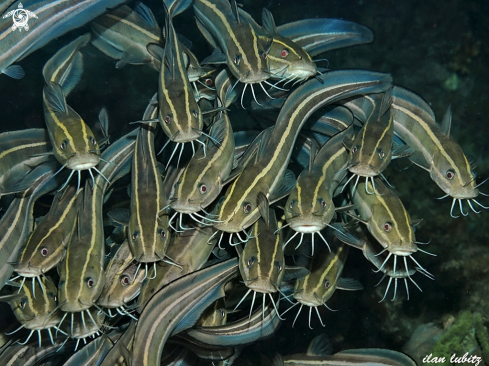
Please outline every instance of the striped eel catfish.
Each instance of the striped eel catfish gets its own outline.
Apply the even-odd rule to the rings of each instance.
[[[305,83],[291,93],[281,110],[274,128],[260,144],[252,159],[227,190],[214,211],[219,222],[213,225],[219,230],[232,233],[239,232],[250,226],[261,216],[265,216],[268,212],[268,204],[286,195],[292,189],[292,185],[286,186],[281,185],[298,133],[308,117],[318,109],[326,105],[354,95],[376,92],[381,92],[391,87],[391,79],[390,75],[357,70],[333,71]]]
[[[268,9],[264,8],[262,12],[262,20],[263,26],[267,32],[273,35],[273,42],[267,58],[269,66],[271,78],[286,82],[286,84],[293,81],[300,82],[304,81],[311,77],[315,76],[318,72],[317,68],[310,55],[301,47],[289,38],[281,35],[277,28],[272,14]]]
[[[345,145],[350,151],[348,165],[348,169],[353,175],[348,179],[347,184],[356,176],[353,192],[360,178],[364,176],[366,180],[371,182],[374,187],[374,191],[367,193],[375,194],[375,182],[373,177],[381,175],[390,162],[393,157],[394,124],[390,109],[392,93],[388,90],[386,93],[369,96],[364,99],[372,102],[372,113],[369,114],[362,128],[353,139],[353,136],[345,140]],[[369,185],[365,184],[367,190]]]
[[[373,42],[374,37],[373,32],[368,28],[353,22],[335,19],[305,19],[285,24],[277,27],[279,34],[290,39],[313,57],[325,52],[335,49]]]
[[[394,258],[394,272],[396,272],[398,255],[403,257],[404,266],[407,273],[409,271],[406,257],[409,257],[415,264],[418,271],[430,278],[434,277],[427,271],[413,258],[412,254],[419,251],[432,255],[434,255],[418,248],[416,244],[424,244],[416,241],[414,227],[417,222],[411,219],[403,204],[395,192],[382,183],[379,178],[374,178],[376,181],[375,185],[377,194],[369,194],[367,191],[373,192],[373,184],[370,182],[360,182],[357,189],[352,194],[352,201],[359,214],[359,217],[351,215],[354,218],[364,224],[372,235],[381,245],[384,248],[381,253],[388,251],[389,253],[379,269],[381,270],[393,254]],[[368,191],[362,184],[370,184]]]
[[[224,299],[220,299],[216,301],[204,311],[198,321],[197,326],[202,327],[212,327],[224,325],[227,323],[227,312]]]
[[[294,325],[304,305],[309,307],[309,328],[312,329],[311,324],[311,316],[312,308],[315,308],[317,314],[322,326],[326,326],[323,323],[319,313],[318,307],[324,305],[327,309],[332,310],[325,304],[331,297],[336,289],[348,290],[353,291],[363,289],[362,285],[355,280],[340,277],[348,255],[349,247],[333,237],[332,245],[334,249],[327,254],[324,247],[320,249],[322,253],[318,253],[312,260],[309,267],[310,274],[296,281],[293,296],[298,302],[287,310],[286,312],[299,304],[301,305],[294,320],[293,325]]]
[[[83,312],[71,313],[71,322],[60,325],[61,329],[67,336],[64,342],[67,342],[71,339],[76,339],[75,351],[76,351],[81,339],[86,345],[86,338],[90,337],[94,338],[96,336],[101,334],[101,330],[105,318],[105,314],[101,311],[97,311],[94,316],[91,316],[86,320]],[[63,317],[61,321],[63,321]]]
[[[334,231],[334,235],[343,242],[362,251],[366,259],[370,261],[376,268],[376,272],[383,272],[383,276],[376,286],[377,286],[383,281],[385,277],[390,277],[383,297],[379,302],[382,302],[386,297],[393,279],[394,279],[394,293],[391,302],[395,299],[397,292],[397,283],[398,279],[403,279],[406,288],[407,300],[409,300],[409,292],[407,280],[408,277],[421,292],[421,289],[417,283],[410,277],[416,273],[416,268],[407,269],[404,267],[393,268],[395,267],[389,263],[383,265],[384,259],[382,256],[378,256],[374,249],[372,242],[368,238],[360,226],[356,226],[355,228],[346,230],[338,226],[339,230]]]
[[[60,280],[58,284],[59,298],[59,306],[61,310],[66,312],[60,323],[61,324],[69,311],[73,322],[73,313],[86,312],[92,320],[92,324],[97,324],[89,310],[102,291],[105,281],[105,272],[103,268],[105,253],[105,243],[103,229],[103,222],[102,207],[106,190],[109,185],[108,181],[99,176],[95,178],[93,190],[86,181],[83,199],[79,208],[77,228],[68,246],[66,257],[61,263],[59,268]],[[124,175],[128,173],[135,144],[135,139],[137,130],[133,130],[112,144],[105,150],[100,170],[112,183]],[[81,315],[82,323],[85,318]]]
[[[25,278],[29,277],[40,281],[40,276],[47,272],[58,264],[65,257],[66,248],[69,243],[75,227],[75,223],[79,198],[84,189],[76,190],[74,186],[69,186],[66,190],[57,193],[51,205],[49,213],[42,218],[26,241],[14,266],[14,271],[20,276]]]
[[[154,143],[156,123],[142,125],[139,130],[134,149],[134,155],[132,160],[131,179],[131,193],[130,216],[128,226],[128,235],[129,245],[135,260],[140,263],[144,263],[147,274],[149,263],[153,263],[156,272],[156,267],[154,263],[160,261],[167,261],[166,253],[170,238],[170,230],[166,208],[168,203],[156,157]],[[157,115],[157,109],[155,104],[149,103],[142,119],[152,119]],[[152,100],[156,102],[156,94]]]
[[[283,243],[282,232],[277,230],[279,226],[274,210],[270,209],[267,217],[260,219],[252,226],[251,237],[246,243],[243,251],[240,255],[239,262],[239,269],[245,285],[249,289],[235,308],[236,310],[249,293],[253,291],[253,297],[250,312],[250,317],[252,311],[257,292],[262,294],[262,307],[264,312],[266,295],[268,294],[276,311],[278,312],[275,302],[272,297],[272,294],[280,291],[279,287],[285,272],[285,259],[283,249]]]
[[[336,366],[340,365],[357,366],[416,366],[416,364],[411,358],[400,352],[384,349],[360,349],[344,350],[333,355],[330,342],[328,340],[326,335],[322,334],[314,338],[311,342],[305,354],[299,354],[284,356],[277,354],[273,360],[272,366],[304,366],[308,365],[323,366]]]
[[[33,182],[28,177],[35,179],[35,175],[28,175],[32,168],[52,157],[46,156],[50,149],[49,137],[45,129],[25,129],[27,130],[11,131],[0,134],[0,196],[15,193],[21,192],[30,187]],[[18,184],[22,179],[23,185]]]
[[[28,280],[29,284],[20,289],[16,294],[0,296],[0,302],[8,302],[16,318],[22,324],[15,332],[23,328],[30,330],[26,340],[21,344],[26,344],[29,340],[35,331],[38,335],[38,346],[41,347],[41,330],[47,329],[51,343],[55,344],[51,331],[51,327],[59,330],[56,326],[61,318],[61,312],[56,310],[57,304],[57,290],[56,286],[49,277],[43,277],[38,283],[33,279]],[[37,296],[34,292],[37,286]]]
[[[176,178],[170,200],[170,207],[178,212],[197,216],[197,221],[203,218],[197,212],[209,206],[217,197],[221,191],[226,180],[229,176],[233,167],[235,143],[231,123],[227,114],[222,111],[212,126],[205,145],[200,147],[180,175]],[[228,70],[222,70],[216,78],[215,84],[218,96],[215,108],[228,107],[236,95],[231,91],[232,85],[232,77]]]
[[[85,347],[79,351],[73,354],[63,365],[66,366],[86,366],[99,365],[100,363],[112,348],[113,348],[114,344],[110,338],[104,334],[102,336],[91,342]]]
[[[10,19],[0,22],[0,72],[16,79],[22,78],[25,73],[21,66],[11,64],[21,60],[29,54],[42,47],[54,39],[76,28],[80,27],[104,13],[107,9],[114,8],[128,1],[126,0],[32,0],[24,0],[23,5],[24,9],[33,12],[37,18],[31,18],[28,24],[29,28],[29,32],[24,32],[18,29],[13,28]]]
[[[56,165],[54,162],[47,162],[39,165],[31,171],[32,176],[36,178],[29,188],[22,193],[17,194],[0,220],[0,290],[12,274],[14,269],[13,265],[17,260],[19,254],[19,250],[32,230],[34,221],[33,214],[33,207],[35,202],[42,196],[57,188],[59,183],[54,176]]]
[[[64,345],[45,343],[41,347],[37,347],[37,341],[31,341],[25,344],[15,343],[6,348],[6,350],[0,354],[0,363],[4,366],[37,366],[41,364],[46,364],[45,361],[49,360],[56,361],[63,360],[73,353],[73,342],[68,342]]]
[[[302,242],[304,234],[312,233],[312,249],[314,253],[314,235],[318,234],[323,241],[328,245],[321,232],[332,220],[336,209],[332,200],[337,193],[337,187],[347,174],[346,168],[348,161],[348,151],[344,146],[344,139],[353,136],[353,125],[337,134],[325,143],[318,153],[313,149],[310,154],[309,166],[300,175],[286,202],[284,211],[287,224],[296,233],[288,240],[286,244],[300,233]]]
[[[166,34],[164,50],[161,46],[152,43],[147,46],[148,52],[161,60],[161,67],[159,75],[158,94],[158,114],[157,118],[147,121],[154,122],[159,121],[163,130],[170,140],[176,143],[175,151],[181,143],[181,153],[183,151],[184,143],[196,141],[200,143],[198,139],[203,133],[203,120],[201,110],[194,97],[193,91],[187,75],[182,48],[179,41],[178,36],[173,26],[173,17],[181,11],[181,7],[185,7],[189,5],[187,0],[177,0],[167,8],[165,4],[165,36]]]
[[[147,49],[147,45],[151,43],[158,44],[163,47],[164,43],[161,29],[158,24],[155,17],[150,9],[142,3],[136,3],[134,10],[127,6],[122,6],[93,21],[90,26],[94,36],[91,43],[103,53],[112,58],[118,60],[116,64],[116,68],[123,68],[126,64],[139,65],[144,64],[159,72],[161,67],[161,62],[150,54]],[[181,44],[188,77],[190,82],[195,82],[206,73],[195,56],[185,44]],[[184,38],[179,35],[180,44]]]
[[[181,263],[181,268],[165,262],[157,262],[158,270],[152,276],[144,279],[140,294],[137,301],[138,306],[136,310],[140,313],[153,295],[167,284],[185,275],[201,269],[203,265],[207,262],[216,243],[212,239],[213,230],[212,228],[199,225],[191,230],[186,230],[174,234],[168,247],[167,254],[170,257],[177,263]]]
[[[226,261],[189,274],[173,282],[155,294],[144,308],[137,326],[133,343],[132,366],[153,365],[159,365],[161,360],[163,348],[170,335],[176,334],[193,326],[202,312],[211,304],[218,299],[224,296],[224,285],[238,275],[237,267],[238,267],[237,259],[231,259]]]
[[[273,37],[256,24],[250,16],[243,16],[242,11],[238,11],[236,0],[231,0],[231,4],[228,0],[196,0],[193,5],[198,27],[208,41],[215,49],[214,54],[206,59],[201,63],[226,63],[229,69],[236,79],[245,84],[242,97],[248,85],[250,85],[254,97],[253,84],[257,83],[264,89],[262,82],[269,83],[266,81],[270,76],[267,60],[268,54],[272,45]]]
[[[439,198],[453,197],[450,215],[454,218],[458,217],[453,214],[454,206],[458,202],[462,215],[469,215],[463,211],[462,200],[466,200],[473,212],[480,213],[473,207],[472,202],[485,209],[489,208],[479,203],[475,198],[480,194],[486,196],[488,195],[479,191],[478,187],[484,183],[476,184],[476,176],[467,158],[459,145],[450,135],[451,122],[452,116],[450,108],[446,112],[441,125],[437,124],[432,110],[424,100],[414,93],[397,86],[393,89],[392,111],[394,118],[394,129],[401,139],[416,151],[409,158],[413,163],[430,172],[430,177],[446,194]]]
[[[134,299],[139,295],[143,281],[147,275],[145,269],[139,270],[139,264],[135,261],[127,240],[125,240],[119,247],[114,255],[110,260],[105,270],[106,274],[106,281],[101,293],[97,300],[97,304],[102,307],[107,308],[108,315],[112,317],[110,309],[115,309],[120,315],[127,315],[134,318],[126,309],[125,305]]]
[[[43,69],[43,74],[45,82],[48,83],[53,82],[61,85],[65,97],[67,97],[80,81],[83,70],[83,55],[80,51],[80,49],[87,45],[91,38],[91,33],[86,33],[71,42],[67,45],[63,47],[53,56],[47,61]]]

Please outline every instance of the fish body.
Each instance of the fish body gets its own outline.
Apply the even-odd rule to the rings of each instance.
[[[36,18],[31,16],[28,20],[29,31],[25,32],[12,28],[12,21],[2,21],[0,25],[0,67],[0,73],[4,73],[11,77],[18,79],[24,77],[24,71],[20,66],[12,64],[23,59],[31,53],[47,44],[52,40],[74,29],[82,26],[102,14],[109,8],[113,8],[126,2],[126,0],[109,0],[105,1],[93,0],[46,0],[42,1],[36,0],[25,0],[23,3],[23,8],[35,14]],[[16,4],[12,4],[10,9],[13,9]]]
[[[433,112],[427,103],[419,95],[397,86],[393,88],[392,111],[395,131],[403,141],[413,148],[414,152],[409,158],[415,164],[428,171],[432,180],[448,195],[454,198],[453,203],[457,200],[467,199],[469,204],[479,193],[475,179],[475,174],[467,158],[459,145],[450,135],[451,111],[448,110],[441,125],[436,122]]]
[[[250,22],[249,18],[241,16],[234,1],[231,5],[228,0],[196,0],[193,5],[199,28],[214,48],[220,50],[221,62],[225,62],[236,79],[245,84],[261,83],[269,78],[267,56],[272,44],[273,38],[260,28],[254,21]]]
[[[289,183],[286,188],[280,186],[284,177],[294,143],[302,126],[310,115],[319,108],[336,101],[354,95],[380,91],[390,87],[391,79],[389,75],[360,71],[334,71],[319,77],[322,81],[312,80],[302,85],[291,94],[282,108],[273,131],[269,135],[260,145],[252,160],[230,186],[222,198],[215,211],[220,222],[214,225],[217,229],[229,232],[238,232],[252,225],[260,216],[259,208],[257,202],[259,194],[265,196],[269,202],[273,202],[274,196],[282,197],[288,193],[293,185]]]
[[[347,173],[345,169],[348,162],[348,151],[344,146],[343,142],[346,137],[354,135],[351,127],[336,135],[326,142],[319,151],[316,156],[310,159],[310,166],[301,173],[287,200],[285,213],[285,217],[292,230],[304,233],[317,232],[323,229],[332,219],[335,212],[335,207],[333,203],[333,199],[336,189]]]
[[[173,282],[155,294],[148,303],[144,309],[137,325],[133,345],[132,366],[149,365],[160,365],[162,349],[170,335],[190,328],[197,320],[192,318],[182,322],[186,317],[197,317],[211,303],[224,296],[224,285],[236,276],[238,264],[236,258],[226,261],[193,273]]]
[[[55,266],[63,259],[65,252],[74,230],[78,207],[77,203],[79,195],[83,190],[77,191],[74,186],[70,186],[65,191],[57,193],[54,199],[49,212],[38,224],[27,240],[15,265],[14,269],[20,276],[27,277],[35,277],[45,273]]]
[[[131,195],[130,216],[128,230],[129,245],[136,261],[145,263],[156,262],[164,259],[170,239],[170,230],[168,222],[168,217],[162,209],[168,204],[163,187],[163,180],[159,170],[155,152],[154,141],[156,123],[141,126],[137,138],[132,161],[131,180]],[[152,115],[156,116],[156,110],[152,109]],[[152,117],[150,112],[148,118]]]
[[[49,136],[53,150],[54,155],[60,164],[72,170],[85,170],[95,167],[100,161],[100,152],[98,144],[93,133],[83,120],[66,102],[65,95],[60,85],[52,82],[44,86],[43,95],[43,100],[44,114]]]
[[[171,197],[170,202],[171,208],[179,212],[186,213],[192,213],[197,212],[211,204],[217,197],[223,188],[224,182],[228,177],[233,166],[235,144],[231,122],[226,113],[221,113],[211,128],[210,134],[213,139],[208,138],[204,146],[199,146],[199,148],[186,167],[177,178]],[[231,75],[225,70],[220,73],[216,79],[216,88],[221,102],[221,106],[227,107],[232,100],[229,95],[232,85]]]

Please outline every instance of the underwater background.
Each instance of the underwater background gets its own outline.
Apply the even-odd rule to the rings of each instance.
[[[484,212],[454,219],[449,216],[451,200],[434,200],[443,194],[426,172],[415,166],[408,168],[393,162],[385,174],[396,189],[412,218],[425,219],[416,227],[419,241],[432,242],[425,248],[437,257],[421,254],[418,258],[425,268],[436,277],[434,281],[419,275],[415,278],[423,292],[410,285],[410,298],[407,302],[404,285],[400,282],[396,299],[391,301],[392,291],[382,303],[386,282],[374,287],[382,275],[373,272],[360,251],[351,250],[343,276],[358,279],[365,289],[358,292],[338,291],[327,304],[338,312],[320,309],[325,328],[313,317],[313,331],[308,328],[307,312],[303,312],[292,329],[294,310],[273,337],[250,346],[245,352],[245,358],[260,364],[260,353],[272,357],[274,353],[288,354],[304,352],[311,339],[322,332],[327,334],[335,351],[353,348],[386,348],[406,351],[420,364],[423,357],[431,353],[437,356],[463,355],[466,351],[484,357],[489,365],[489,338],[488,334],[489,294],[489,212]],[[300,19],[322,17],[343,19],[367,26],[375,33],[374,43],[330,52],[321,56],[329,61],[318,64],[334,70],[348,68],[362,69],[391,73],[395,84],[411,89],[429,102],[439,121],[450,104],[453,111],[452,135],[468,156],[474,157],[477,162],[478,183],[489,176],[488,148],[489,144],[489,26],[489,2],[452,0],[440,1],[349,0],[323,1],[243,0],[243,8],[256,19],[261,19],[261,9],[265,6],[273,12],[277,25]],[[90,126],[95,126],[101,106],[107,106],[110,122],[110,135],[113,140],[135,127],[128,122],[140,120],[149,100],[157,89],[157,74],[149,68],[129,65],[116,70],[113,61],[91,46],[85,48],[85,70],[79,87],[70,99],[70,104]],[[43,65],[59,48],[89,29],[84,27],[57,39],[18,63],[25,69],[26,75],[21,81],[0,74],[0,132],[45,126],[42,107]],[[209,53],[208,45],[196,27],[192,12],[188,11],[175,19],[175,28],[193,42],[193,50],[200,59]],[[164,20],[161,0],[142,1],[152,9],[158,20]],[[243,117],[243,122],[252,121],[236,104],[233,111]],[[489,205],[489,198],[481,197],[481,204]],[[487,183],[480,188],[485,193],[489,192]],[[417,329],[411,343],[405,346]]]

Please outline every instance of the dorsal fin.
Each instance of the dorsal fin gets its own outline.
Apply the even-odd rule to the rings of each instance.
[[[272,14],[267,8],[263,8],[262,13],[262,25],[263,27],[267,32],[268,33],[272,35],[278,34],[278,33],[274,19]]]
[[[446,136],[449,136],[450,134],[451,127],[452,115],[451,105],[450,104],[446,111],[441,124],[442,133]]]
[[[317,154],[318,148],[317,144],[314,140],[307,138],[309,146],[310,146],[309,164],[308,169],[309,173],[311,173],[312,169],[313,163]]]
[[[230,0],[231,5],[231,9],[233,14],[235,17],[237,22],[240,23],[239,12],[238,8],[238,4],[237,4],[236,0]]]

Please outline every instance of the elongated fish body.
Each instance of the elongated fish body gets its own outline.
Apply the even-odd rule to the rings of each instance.
[[[57,289],[55,284],[47,276],[38,281],[31,279],[27,280],[22,288],[11,295],[0,296],[0,301],[9,303],[16,318],[26,329],[33,330],[41,330],[50,328],[56,326],[59,322],[61,318],[61,311],[54,311],[57,306]]]
[[[107,354],[100,366],[121,366],[129,364],[129,359],[125,359],[124,355],[127,356],[132,349],[132,344],[137,323],[135,321],[131,321],[120,338]]]
[[[240,272],[246,286],[250,289],[256,292],[267,293],[273,293],[277,292],[285,272],[285,259],[283,249],[282,231],[277,232],[278,225],[274,210],[270,210],[268,224],[262,219],[256,221],[252,228],[252,236],[247,242],[243,251],[240,256],[239,265]]]
[[[19,250],[27,238],[33,227],[33,208],[34,204],[41,196],[50,192],[58,187],[58,183],[53,176],[56,170],[56,165],[51,162],[42,164],[36,167],[30,174],[37,178],[32,184],[30,188],[16,196],[0,220],[0,288],[2,288],[13,272],[13,265],[16,261],[19,254]]]
[[[197,212],[211,204],[217,197],[222,190],[224,181],[227,179],[233,166],[235,144],[232,126],[230,121],[226,113],[221,113],[217,120],[213,123],[210,133],[214,140],[213,142],[209,137],[205,143],[206,147],[200,146],[195,154],[177,179],[175,185],[170,202],[171,208],[179,212],[186,213],[193,213]],[[230,99],[232,100],[228,94],[232,86],[232,81],[230,73],[226,70],[223,70],[216,79],[216,87],[221,104],[216,107],[227,107]]]
[[[148,46],[148,51],[161,59],[161,67],[159,76],[158,97],[158,119],[166,135],[173,141],[177,143],[182,143],[192,141],[196,139],[202,134],[203,122],[202,114],[198,105],[194,97],[193,90],[189,81],[185,64],[182,48],[172,22],[172,18],[177,5],[173,5],[170,9],[167,9],[166,20],[166,36],[164,49],[161,55],[161,47],[152,44]]]
[[[103,263],[105,255],[102,207],[106,190],[109,184],[102,176],[96,176],[94,183],[94,189],[87,180],[83,198],[79,207],[77,227],[69,244],[65,259],[61,262],[59,270],[60,278],[58,285],[60,310],[73,313],[85,311],[92,306],[100,294],[105,282],[105,273],[103,269]],[[135,144],[135,130],[125,135],[107,148],[103,155],[103,159],[112,163],[102,162],[100,172],[112,183],[128,172]]]
[[[134,10],[125,5],[111,11],[91,23],[90,27],[95,36],[91,43],[101,51],[109,56],[118,60],[116,67],[120,68],[127,64],[139,65],[146,64],[157,71],[160,71],[160,63],[147,51],[146,46],[150,43],[154,43],[164,45],[161,34],[161,30],[156,21],[150,9],[142,4],[138,4]]]
[[[43,100],[44,114],[49,136],[53,150],[54,155],[60,164],[72,170],[86,170],[94,167],[100,162],[100,152],[99,147],[93,133],[83,120],[72,108],[67,105],[64,93],[61,86],[52,82],[44,86],[43,95]]]
[[[350,153],[348,165],[348,170],[356,176],[358,181],[359,177],[364,177],[368,180],[370,178],[381,174],[390,162],[393,156],[394,134],[394,125],[392,115],[389,110],[391,103],[391,92],[386,93],[373,96],[367,96],[363,99],[371,100],[373,105],[371,114],[369,115],[362,128],[353,140],[345,141],[345,145],[350,149]],[[368,188],[368,184],[364,187]]]
[[[0,15],[4,15],[4,13],[9,6],[14,2],[17,0],[5,0],[0,6]]]
[[[240,82],[248,84],[259,83],[269,78],[267,59],[268,53],[272,44],[272,36],[260,29],[260,27],[241,16],[237,9],[236,3],[230,4],[228,0],[196,0],[193,5],[199,27],[206,38],[214,48],[219,48],[223,56],[222,60],[227,64],[231,72]]]
[[[360,182],[352,197],[353,204],[355,204],[361,218],[365,223],[368,230],[381,245],[391,253],[397,256],[408,256],[417,251],[417,248],[413,224],[409,215],[401,201],[395,192],[384,185],[378,178],[375,178],[375,188],[378,194],[369,194],[364,186],[366,184],[370,185],[368,191],[373,193],[373,184],[369,181],[368,183]]]
[[[256,221],[260,216],[257,200],[259,193],[263,194],[269,201],[273,201],[274,195],[282,196],[290,191],[291,187],[281,190],[280,186],[297,136],[303,124],[312,113],[323,106],[354,95],[383,91],[391,86],[391,77],[386,74],[381,74],[362,71],[334,71],[319,77],[321,81],[313,80],[305,83],[291,94],[282,108],[276,124],[267,141],[264,141],[256,153],[254,162],[248,164],[226,192],[215,211],[220,222],[214,225],[217,229],[228,232],[238,232],[248,227]]]
[[[207,326],[200,326],[187,332],[184,338],[188,337],[199,341],[205,344],[216,346],[231,346],[235,347],[250,344],[262,338],[269,336],[275,332],[281,322],[279,317],[272,304],[269,301],[265,306],[265,311],[261,308],[254,311],[251,316],[247,316],[239,320],[222,325],[209,327]]]
[[[105,270],[106,274],[106,279],[104,287],[96,303],[105,308],[119,308],[134,299],[139,294],[143,280],[146,276],[146,269],[137,270],[138,264],[134,261],[134,257],[131,251],[127,239],[120,246],[109,262]]]
[[[341,286],[341,282],[340,278],[348,253],[349,247],[342,243],[325,255],[318,255],[314,256],[309,268],[310,274],[301,279],[297,280],[294,291],[294,298],[303,305],[311,307],[316,307],[324,305],[331,297],[336,289]]]
[[[5,132],[0,135],[0,196],[5,194],[16,193],[29,188],[32,182],[25,180],[27,174],[33,167],[50,158],[45,155],[51,150],[48,134],[45,129],[27,129],[25,130]],[[24,180],[27,184],[19,185],[20,180]]]
[[[458,143],[450,136],[451,114],[449,110],[445,116],[442,125],[437,124],[432,110],[425,101],[414,93],[397,86],[393,89],[392,111],[394,122],[394,129],[401,139],[416,151],[409,158],[415,164],[430,172],[431,179],[448,195],[454,198],[451,211],[457,199],[462,209],[461,199],[466,199],[472,208],[471,200],[478,196],[479,192],[476,186],[475,174],[472,170],[469,162]]]
[[[159,170],[155,152],[154,141],[156,123],[141,126],[137,138],[132,161],[131,180],[131,194],[130,217],[128,229],[129,245],[136,261],[146,263],[156,262],[164,259],[170,239],[170,230],[168,222],[168,217],[162,209],[168,204],[163,187],[163,180]],[[156,116],[157,110],[150,105],[143,118],[150,119]]]
[[[63,365],[68,366],[80,366],[99,365],[110,350],[115,344],[104,334],[104,335],[91,342],[85,347],[72,355]]]
[[[155,294],[144,308],[137,326],[133,344],[132,366],[147,365],[160,365],[162,349],[170,335],[190,328],[197,320],[198,315],[213,302],[224,296],[224,285],[236,276],[238,264],[236,259],[231,259],[222,263],[192,273],[173,282]]]
[[[345,138],[354,134],[351,127],[333,137],[325,143],[314,158],[310,160],[310,166],[301,173],[286,202],[285,217],[292,230],[304,233],[319,232],[327,226],[332,219],[335,212],[335,207],[333,201],[336,189],[347,173],[345,169],[348,162],[348,151],[344,146],[343,142]]]
[[[38,224],[27,240],[19,256],[14,268],[18,275],[25,277],[35,277],[40,276],[48,271],[58,264],[63,258],[67,247],[73,233],[78,208],[77,204],[78,198],[83,190],[76,191],[76,187],[70,186],[65,191],[57,193],[54,199],[49,212]]]
[[[305,50],[290,39],[281,35],[276,26],[272,14],[268,9],[264,8],[262,12],[262,22],[264,27],[269,33],[273,35],[273,42],[267,58],[271,74],[271,78],[289,81],[303,81],[317,74],[317,68],[310,55]]]
[[[83,70],[83,56],[80,49],[87,45],[91,38],[91,33],[86,33],[60,49],[55,55],[48,60],[43,69],[43,73],[44,79],[47,84],[51,82],[58,84],[62,87],[65,97],[67,97],[76,86],[80,80]]]
[[[116,7],[128,1],[126,0],[109,0],[105,1],[95,0],[46,0],[42,1],[36,0],[27,0],[23,2],[23,8],[35,14],[37,18],[31,16],[28,21],[29,31],[19,31],[19,29],[12,29],[12,22],[7,19],[2,21],[0,25],[0,73],[4,73],[14,78],[18,79],[23,77],[24,73],[23,69],[17,65],[12,65],[13,63],[21,60],[29,54],[42,47],[54,39],[68,32],[73,29],[80,27],[102,14],[108,9]],[[10,9],[12,11],[15,9],[13,4]]]
[[[198,270],[206,263],[214,247],[215,241],[209,242],[213,233],[212,228],[201,227],[197,227],[192,230],[187,230],[182,233],[175,233],[172,238],[167,251],[167,256],[172,259],[175,263],[179,263],[183,269],[171,264],[164,262],[157,263],[157,269],[153,279],[146,278],[143,283],[140,294],[138,298],[138,311],[141,312],[145,305],[156,292],[171,282],[185,275]]]
[[[353,22],[335,19],[327,19],[309,19],[301,20],[285,24],[277,27],[279,34],[290,39],[313,57],[328,51],[345,47],[373,42],[374,37],[373,32],[368,28]]]
[[[6,348],[5,351],[0,354],[0,364],[7,366],[34,366],[39,364],[40,360],[44,360],[54,356],[63,355],[69,352],[71,354],[73,351],[74,344],[69,341],[63,345],[47,343],[43,343],[41,347],[38,346],[38,340],[32,339],[25,344],[15,343]]]

